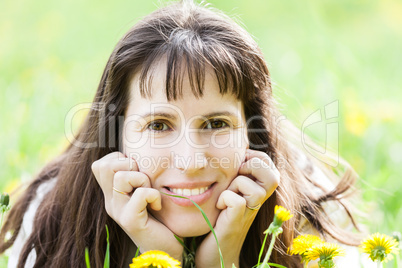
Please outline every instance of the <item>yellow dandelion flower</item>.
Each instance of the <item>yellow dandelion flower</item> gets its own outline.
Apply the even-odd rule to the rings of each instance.
[[[295,238],[292,245],[289,249],[290,254],[295,255],[302,255],[306,253],[313,245],[323,243],[323,242],[319,237],[312,235],[309,234],[305,235],[301,235]]]
[[[342,249],[339,245],[332,243],[325,242],[317,244],[316,244],[311,247],[304,255],[307,261],[311,261],[320,258],[319,263],[318,262],[319,267],[323,267],[330,268],[335,266],[333,259],[334,257],[341,256],[345,255],[345,252],[343,248]]]
[[[386,262],[394,257],[392,254],[398,254],[399,250],[399,243],[393,238],[389,236],[382,234],[376,233],[371,235],[363,241],[359,247],[362,252],[369,254],[371,259],[374,261],[384,261]]]
[[[171,257],[166,253],[162,251],[152,250],[153,251],[148,251],[135,258],[133,258],[131,265],[130,263],[130,268],[150,268],[148,267],[157,268],[180,268],[180,262]]]
[[[282,223],[292,218],[293,216],[290,211],[281,206],[276,205],[275,207],[274,214],[275,212],[274,221],[275,225],[280,226],[282,225]]]

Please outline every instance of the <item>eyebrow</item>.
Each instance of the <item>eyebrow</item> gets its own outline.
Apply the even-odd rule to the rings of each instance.
[[[178,118],[174,115],[169,113],[159,112],[155,112],[157,113],[148,113],[140,115],[142,118],[157,117],[164,117],[173,120],[177,119]],[[214,112],[202,115],[200,116],[203,117],[208,118],[220,116],[235,117],[237,118],[238,116],[234,113],[227,111],[223,111],[219,112]]]

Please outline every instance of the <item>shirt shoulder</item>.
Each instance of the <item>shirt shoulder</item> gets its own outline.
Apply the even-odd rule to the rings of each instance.
[[[27,210],[24,215],[22,223],[21,228],[13,245],[8,260],[8,268],[12,268],[17,267],[19,256],[29,236],[31,235],[33,227],[33,222],[38,208],[41,203],[46,195],[54,188],[57,178],[53,178],[41,184],[38,188],[36,192],[36,196],[31,202]],[[35,251],[31,251],[28,257],[25,267],[33,267],[36,257]]]

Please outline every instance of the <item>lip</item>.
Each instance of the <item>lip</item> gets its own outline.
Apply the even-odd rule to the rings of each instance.
[[[170,196],[167,196],[171,201],[180,206],[189,207],[195,205],[189,200],[191,200],[198,204],[199,205],[201,205],[208,201],[208,200],[212,195],[213,190],[215,187],[216,183],[212,183],[211,182],[207,183],[188,183],[172,184],[163,188],[161,191],[170,195],[182,196],[184,195],[175,194],[167,188],[174,188],[191,189],[205,187],[209,186],[209,189],[204,192],[204,193],[194,196],[183,196],[186,197],[187,198],[182,198]]]

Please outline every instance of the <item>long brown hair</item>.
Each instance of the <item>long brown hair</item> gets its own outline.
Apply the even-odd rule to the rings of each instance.
[[[334,200],[343,206],[339,197],[348,190],[352,182],[352,173],[347,172],[338,187],[329,192],[324,190],[322,195],[314,194],[311,189],[321,187],[311,177],[311,168],[300,168],[297,164],[298,152],[284,136],[283,130],[272,120],[280,115],[273,99],[269,72],[261,51],[249,34],[231,19],[217,10],[187,1],[182,1],[157,10],[137,23],[117,44],[107,63],[93,101],[94,104],[76,137],[78,143],[70,144],[64,153],[44,168],[10,212],[1,233],[0,252],[3,252],[13,244],[20,230],[23,217],[40,184],[57,176],[56,186],[45,197],[36,214],[32,231],[21,253],[18,267],[23,267],[30,252],[35,249],[37,258],[34,267],[83,267],[85,247],[89,248],[90,261],[96,268],[103,265],[106,242],[105,224],[109,226],[111,246],[111,267],[122,267],[132,242],[122,229],[108,216],[105,210],[103,193],[91,171],[91,164],[109,153],[119,150],[122,142],[122,126],[117,118],[124,116],[129,97],[128,83],[135,72],[141,72],[140,81],[141,94],[145,96],[153,94],[148,90],[152,81],[153,66],[163,57],[167,57],[166,95],[169,100],[179,98],[182,93],[181,83],[183,75],[187,73],[191,82],[191,89],[196,96],[202,96],[206,67],[213,67],[222,93],[234,93],[244,106],[248,129],[258,129],[262,131],[248,133],[250,148],[267,153],[278,167],[281,174],[280,186],[261,208],[248,233],[240,257],[240,267],[251,267],[256,264],[264,233],[273,218],[274,205],[281,205],[291,210],[296,216],[284,224],[284,231],[277,241],[270,261],[291,267],[301,267],[299,258],[287,255],[286,251],[297,232],[301,219],[307,219],[314,228],[323,235],[328,235],[346,244],[354,244],[353,240],[346,237],[343,231],[329,221],[321,205],[328,200]],[[12,231],[12,237],[5,242],[5,233]],[[332,176],[340,177],[331,171]]]

